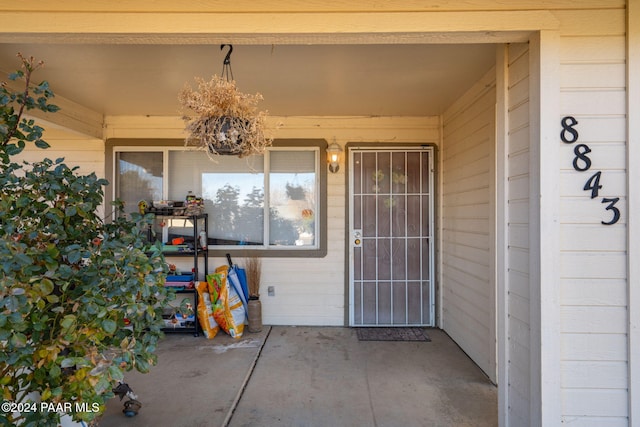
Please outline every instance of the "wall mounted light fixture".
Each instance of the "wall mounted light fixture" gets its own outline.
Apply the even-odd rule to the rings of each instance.
[[[339,169],[340,157],[342,150],[341,146],[336,143],[334,137],[334,142],[329,145],[326,150],[328,159],[329,169],[330,173],[336,173]]]

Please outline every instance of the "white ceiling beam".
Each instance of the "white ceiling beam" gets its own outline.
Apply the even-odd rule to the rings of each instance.
[[[52,125],[87,136],[94,138],[103,139],[104,116],[99,113],[63,97],[57,95],[52,99],[51,103],[60,107],[60,110],[54,113],[46,113],[39,110],[29,110],[28,115],[40,120],[47,122],[50,126]]]
[[[35,109],[29,110],[25,112],[25,116],[30,117],[45,122],[49,126],[59,127],[71,131],[94,138],[103,139],[104,116],[99,113],[70,100],[56,94],[49,102],[57,106],[61,109],[55,113],[45,112]],[[24,91],[24,87],[19,82],[11,81],[6,82],[9,89],[18,92]],[[0,71],[0,75],[6,76],[8,73]]]

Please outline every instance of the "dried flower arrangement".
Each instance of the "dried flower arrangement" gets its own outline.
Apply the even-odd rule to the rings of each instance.
[[[259,298],[259,293],[261,276],[261,272],[262,262],[260,258],[256,257],[250,257],[245,260],[245,268],[246,272],[249,291],[249,297],[255,299]]]
[[[210,82],[200,78],[195,79],[198,86],[197,90],[192,89],[187,83],[178,96],[183,109],[183,117],[188,135],[185,140],[185,145],[197,147],[205,151],[211,156],[222,155],[236,155],[243,157],[264,152],[265,148],[271,145],[273,138],[265,133],[267,112],[257,112],[257,103],[263,99],[261,94],[249,95],[238,91],[235,81],[214,75]]]

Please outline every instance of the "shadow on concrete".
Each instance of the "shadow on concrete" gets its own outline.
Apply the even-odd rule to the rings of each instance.
[[[117,398],[110,401],[100,423],[104,427],[135,427],[262,426],[336,426],[497,426],[497,389],[484,374],[442,330],[428,329],[431,342],[398,342],[358,341],[355,329],[339,327],[311,327],[265,326],[262,332],[255,334],[246,333],[242,339],[235,340],[220,332],[213,340],[187,335],[167,335],[158,348],[158,363],[149,374],[129,373],[125,379],[137,395],[143,406],[136,417],[126,418],[122,412],[122,404]]]

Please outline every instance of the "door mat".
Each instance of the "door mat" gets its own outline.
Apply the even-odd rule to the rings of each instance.
[[[356,328],[357,337],[359,341],[423,341],[430,342],[431,340],[423,328],[413,327],[374,327],[372,328]]]

